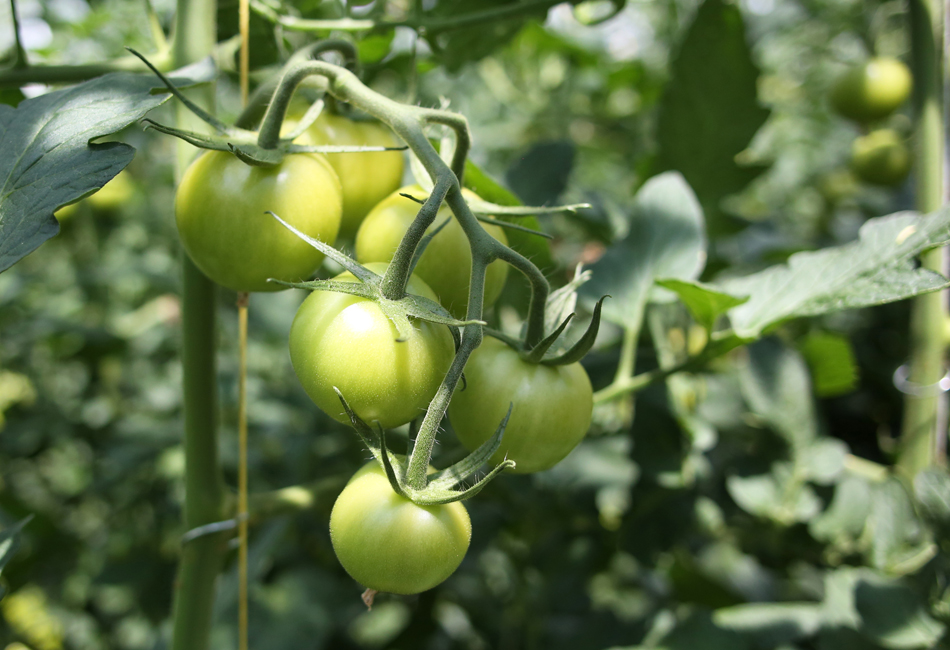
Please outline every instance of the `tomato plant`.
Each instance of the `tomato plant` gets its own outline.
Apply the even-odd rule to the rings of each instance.
[[[493,434],[511,405],[512,410],[500,447],[491,459],[496,464],[507,458],[517,462],[514,472],[527,473],[548,469],[564,458],[583,438],[589,428],[593,404],[591,383],[584,368],[578,363],[556,366],[532,363],[523,359],[518,352],[502,341],[487,336],[481,346],[474,351],[465,368],[466,386],[456,390],[449,408],[449,418],[460,441],[469,449],[475,449]]]
[[[442,505],[421,506],[395,493],[379,463],[374,460],[362,467],[350,480],[334,504],[330,519],[330,531],[333,547],[339,561],[353,579],[370,589],[398,594],[415,594],[432,588],[445,580],[458,568],[469,546],[471,535],[471,523],[465,506],[459,501]]]
[[[888,186],[900,184],[907,177],[911,166],[910,152],[899,134],[892,129],[880,129],[855,139],[853,143],[851,165],[855,172],[862,180],[874,184]]]
[[[871,59],[846,71],[837,81],[832,91],[831,102],[836,111],[843,116],[859,122],[869,122],[887,117],[906,101],[911,92],[912,78],[909,70],[901,61],[891,58],[880,57]]]
[[[176,223],[184,248],[201,271],[218,284],[239,291],[277,291],[284,287],[267,280],[298,281],[308,279],[321,264],[324,256],[267,215],[265,211],[273,211],[308,235],[329,243],[335,240],[339,227],[341,211],[340,180],[323,156],[308,154],[289,155],[274,167],[249,166],[228,152],[208,151],[199,156],[188,168],[183,176],[175,198]]]
[[[323,411],[340,422],[350,422],[333,388],[338,388],[355,413],[368,422],[378,422],[384,429],[400,426],[421,415],[437,389],[454,356],[454,346],[451,334],[444,325],[416,320],[409,340],[397,342],[398,332],[376,302],[359,296],[327,291],[314,291],[301,305],[294,319],[290,333],[290,353],[294,369],[308,395]],[[406,288],[409,292],[435,300],[435,295],[422,280],[413,277]],[[347,272],[335,277],[336,281],[353,281],[356,277]],[[385,270],[386,264],[374,264],[366,267],[378,271]]]
[[[437,295],[441,304],[458,318],[465,318],[472,256],[467,237],[458,221],[452,217],[448,207],[442,207],[426,233],[441,228],[430,241],[417,263],[414,273],[425,281]],[[401,195],[408,194],[422,200],[428,195],[420,186],[414,185],[401,188],[376,205],[367,216],[356,237],[356,257],[361,263],[390,261],[399,243],[419,211],[419,204]],[[484,309],[490,307],[500,295],[508,275],[508,264],[497,259],[489,265],[485,281]],[[485,230],[504,245],[508,241],[502,227],[485,223]],[[479,198],[472,192],[463,188],[463,195],[468,199]]]
[[[327,154],[327,159],[336,171],[341,181],[343,200],[343,211],[340,232],[342,236],[353,237],[363,220],[372,208],[401,185],[404,168],[404,154],[399,151]],[[297,141],[315,145],[339,145],[396,147],[400,143],[391,130],[377,122],[369,121],[356,121],[341,115],[336,115],[325,110]]]

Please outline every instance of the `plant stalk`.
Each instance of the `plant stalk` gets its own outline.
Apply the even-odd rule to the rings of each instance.
[[[943,175],[944,135],[942,100],[943,88],[942,59],[943,9],[941,0],[909,0],[912,65],[914,79],[916,208],[921,212],[929,213],[940,209],[943,199]],[[945,373],[945,351],[944,326],[946,315],[946,292],[936,292],[913,298],[909,335],[910,345],[909,380],[920,385],[935,385]],[[940,440],[946,435],[946,426],[939,424],[940,403],[946,399],[943,395],[914,396],[906,394],[902,430],[897,465],[902,472],[911,477],[939,460],[938,450],[944,447]],[[921,266],[939,273],[943,272],[945,249],[934,249],[921,255]]]
[[[186,254],[182,252],[182,343],[185,468],[185,525],[188,530],[224,519],[226,515],[225,487],[218,455],[215,285],[201,273]],[[225,531],[198,537],[183,546],[174,593],[172,650],[206,650],[209,644],[212,622],[216,580],[223,565],[230,533]],[[209,55],[216,45],[216,0],[178,0],[172,61],[175,68],[195,62]],[[188,97],[213,112],[214,92],[212,85],[187,90]],[[207,128],[180,104],[178,110],[178,127],[202,132]],[[179,173],[183,171],[194,154],[194,149],[183,144],[179,145]]]

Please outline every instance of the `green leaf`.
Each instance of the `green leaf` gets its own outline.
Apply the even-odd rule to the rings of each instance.
[[[703,269],[706,257],[706,240],[701,209],[691,189],[680,174],[672,172],[652,178],[643,186],[635,197],[627,236],[609,247],[603,257],[590,267],[593,278],[579,289],[580,294],[589,305],[605,294],[613,297],[603,304],[603,317],[607,320],[638,331],[648,300],[668,301],[673,294],[653,286],[657,278],[695,279]]]
[[[950,208],[927,215],[905,212],[868,220],[861,229],[858,240],[838,247],[792,255],[786,264],[774,266],[753,275],[717,283],[717,288],[733,295],[750,295],[749,301],[731,310],[729,315],[735,334],[744,339],[755,339],[772,326],[792,318],[816,315],[848,308],[857,308],[897,301],[943,288],[950,284],[940,274],[915,266],[915,257],[924,251],[941,245],[950,240]]]
[[[723,198],[742,189],[763,171],[763,167],[740,167],[736,162],[736,155],[745,150],[754,135],[769,116],[769,111],[758,104],[756,92],[759,71],[752,60],[739,7],[721,0],[706,0],[700,8],[671,64],[671,77],[657,110],[659,151],[655,171],[679,170],[693,188],[706,212],[710,232],[718,233],[731,228],[726,216],[718,206]]]
[[[920,471],[914,479],[914,491],[920,511],[924,518],[936,526],[946,534],[950,529],[950,475],[945,468],[933,467]]]
[[[655,282],[661,286],[674,292],[686,306],[696,321],[708,330],[712,330],[718,318],[732,308],[747,301],[748,297],[738,297],[719,291],[710,285],[695,281],[675,279],[660,279]]]
[[[471,160],[467,160],[464,175],[464,186],[473,191],[486,202],[507,206],[519,206],[523,205],[519,199],[478,167]],[[554,265],[549,242],[542,238],[523,232],[506,230],[506,235],[512,248],[529,259],[542,270],[551,269]],[[503,221],[510,221],[534,230],[542,230],[539,220],[534,216],[513,218],[500,215],[497,218]]]
[[[799,354],[774,338],[766,338],[748,347],[748,362],[740,367],[740,377],[742,390],[751,410],[760,417],[774,430],[783,436],[793,448],[802,449],[817,436],[817,420],[808,370]]]
[[[829,332],[811,332],[801,345],[801,350],[810,369],[815,392],[820,397],[829,397],[842,395],[851,392],[856,387],[858,379],[858,369],[851,344],[847,337]]]
[[[389,54],[396,31],[392,30],[385,33],[379,34],[373,34],[365,37],[358,41],[357,45],[360,61],[363,65],[380,62]]]
[[[537,5],[536,8],[508,17],[498,18],[464,27],[441,30],[437,27],[426,30],[426,38],[430,43],[435,54],[450,72],[456,72],[467,63],[479,60],[505,45],[517,34],[526,20],[530,18],[536,18],[543,21],[548,11],[548,5]],[[443,18],[450,22],[460,16],[474,16],[510,5],[531,4],[533,0],[454,0],[450,2],[438,2],[434,9],[424,14],[424,19],[432,22],[436,19]]]
[[[0,103],[0,182],[0,272],[8,268],[58,232],[59,228],[53,213],[60,207],[95,192],[121,171],[131,160],[135,152],[133,147],[119,142],[91,143],[94,139],[113,134],[138,120],[170,97],[167,93],[152,94],[152,90],[163,85],[151,74],[112,73],[71,88],[56,91],[21,102],[17,109]],[[172,78],[177,86],[182,87],[211,79],[214,71],[209,60],[173,73]]]
[[[863,532],[871,506],[871,488],[864,479],[856,477],[847,477],[836,486],[833,498],[828,508],[818,517],[809,522],[809,531],[815,539],[847,548],[853,546]]]
[[[920,567],[915,565],[927,559],[926,551],[929,545],[923,535],[923,530],[920,522],[915,515],[910,496],[899,479],[890,477],[886,482],[876,485],[872,494],[872,502],[865,533],[870,541],[870,551],[869,564],[892,573],[908,573]]]
[[[709,613],[702,611],[695,611],[690,613],[684,621],[678,623],[674,629],[660,640],[656,647],[666,650],[696,650],[700,648],[704,650],[746,650],[752,647],[750,641],[742,635],[734,631],[722,628],[716,624]]]
[[[789,643],[814,635],[821,625],[821,605],[814,603],[750,603],[719,609],[713,613],[713,621],[718,627],[734,631],[754,640],[756,647],[763,648],[774,648],[782,644]]]
[[[748,476],[732,475],[727,478],[726,485],[730,495],[742,509],[751,514],[785,525],[809,521],[820,512],[820,501],[811,487],[797,479],[791,466],[784,463],[774,463],[771,473]]]
[[[858,580],[855,586],[855,607],[862,619],[861,632],[884,647],[897,650],[923,648],[931,648],[944,634],[946,626],[929,615],[925,602],[919,595],[906,585],[867,575]]]

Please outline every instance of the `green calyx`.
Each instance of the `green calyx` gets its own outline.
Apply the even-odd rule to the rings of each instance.
[[[601,320],[602,302],[610,296],[603,296],[596,304],[593,310],[591,320],[583,335],[568,349],[558,354],[549,355],[550,350],[561,336],[575,315],[574,311],[569,313],[553,330],[539,342],[533,346],[528,346],[524,340],[514,338],[496,330],[485,328],[485,333],[504,342],[517,351],[526,362],[551,366],[568,365],[580,361],[591,349],[596,339]]]
[[[410,470],[407,458],[393,453],[386,446],[385,430],[373,429],[353,412],[343,395],[337,390],[337,394],[359,437],[383,468],[394,491],[418,505],[440,505],[472,498],[503,470],[515,467],[515,462],[507,459],[490,470],[488,474],[471,485],[465,485],[499,448],[511,412],[511,408],[491,438],[462,460],[445,469],[426,476],[422,487],[413,487],[408,479]]]
[[[177,137],[197,147],[208,150],[229,151],[249,166],[278,166],[286,155],[304,153],[343,153],[374,152],[392,150],[404,150],[406,147],[353,146],[315,146],[294,144],[293,140],[313,124],[324,108],[324,100],[318,100],[312,104],[294,130],[285,137],[280,137],[281,126],[285,116],[290,96],[277,95],[268,107],[260,133],[224,123],[187,98],[170,80],[137,51],[127,48],[133,54],[142,60],[163,83],[172,94],[177,98],[195,115],[214,129],[216,134],[210,135],[174,128],[147,118],[142,120],[146,128]]]

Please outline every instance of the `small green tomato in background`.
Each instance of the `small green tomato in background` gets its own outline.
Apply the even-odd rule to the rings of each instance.
[[[300,281],[309,279],[321,264],[324,256],[279,223],[265,211],[272,211],[307,235],[329,244],[335,242],[341,218],[341,189],[337,175],[324,157],[312,154],[292,154],[274,167],[248,166],[229,152],[207,151],[197,158],[186,170],[176,194],[175,211],[178,230],[185,250],[201,271],[216,283],[239,292],[276,291],[286,288],[267,280]]]
[[[465,232],[444,203],[427,232],[431,232],[448,220],[446,224],[428,244],[413,272],[424,280],[437,295],[441,304],[457,318],[465,319],[472,260],[470,247]],[[424,200],[428,195],[420,186],[414,185],[399,189],[374,207],[362,224],[356,238],[356,257],[362,263],[391,261],[397,247],[422,206],[400,195],[405,194]],[[488,266],[485,280],[484,309],[490,307],[500,296],[508,274],[508,264],[497,259]],[[503,228],[489,224],[482,224],[486,231],[506,246],[508,241]],[[463,196],[470,200],[479,198],[472,192],[463,188]]]
[[[370,152],[327,154],[327,158],[340,178],[343,196],[343,212],[340,235],[350,237],[355,234],[364,218],[373,207],[401,185],[404,169],[404,154],[399,151]],[[396,147],[401,143],[388,127],[378,122],[352,120],[325,110],[308,130],[295,141],[301,144],[322,145],[342,145]]]
[[[834,108],[840,115],[861,123],[882,119],[890,115],[907,100],[911,91],[912,83],[911,73],[905,64],[896,59],[880,57],[871,59],[864,63],[850,69],[839,78],[831,93],[831,102]]]
[[[443,582],[458,568],[469,546],[471,535],[471,523],[466,509],[461,502],[430,506],[417,505],[394,492],[382,468],[374,459],[358,471],[350,480],[334,504],[330,519],[330,531],[333,548],[341,564],[351,577],[364,586],[377,591],[408,595],[428,590]]]
[[[301,305],[292,324],[289,340],[291,360],[295,371],[305,390],[318,407],[339,422],[350,423],[334,388],[338,388],[354,412],[368,423],[378,422],[384,428],[393,428],[409,422],[424,413],[454,359],[455,351],[452,335],[445,325],[413,320],[413,334],[407,341],[397,342],[398,332],[376,302],[354,295],[325,291],[314,291]],[[436,300],[436,295],[419,279],[412,275],[407,286],[407,292]],[[381,275],[385,271],[387,264],[369,264],[368,268]],[[334,279],[341,281],[356,281],[353,275],[346,271]]]
[[[531,363],[522,359],[517,351],[497,339],[487,337],[472,354],[465,367],[466,386],[457,388],[448,409],[449,418],[458,437],[464,446],[472,451],[492,436],[512,404],[512,411],[499,449],[490,460],[496,465],[506,458],[516,461],[513,472],[528,473],[548,469],[568,455],[584,437],[590,425],[593,406],[591,382],[580,362],[556,367]]]
[[[902,183],[908,175],[911,165],[911,155],[901,136],[891,129],[879,129],[861,137],[856,138],[852,145],[851,167],[859,178],[869,183],[885,186],[893,186]]]

